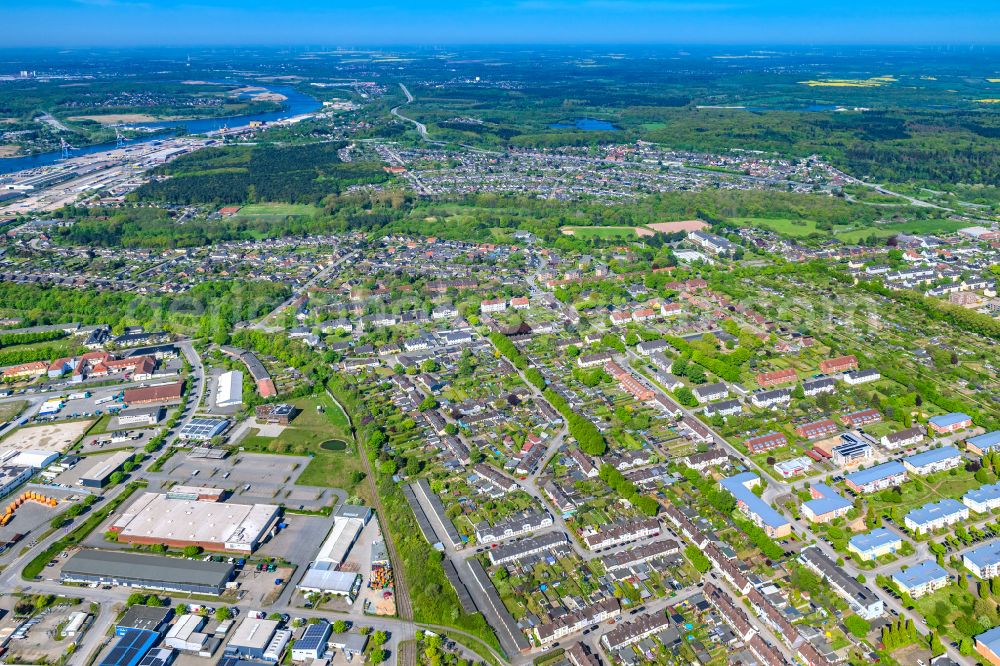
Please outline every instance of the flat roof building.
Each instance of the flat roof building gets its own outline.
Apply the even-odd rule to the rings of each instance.
[[[98,662],[99,666],[137,666],[150,650],[159,638],[158,632],[139,629],[129,629],[121,634],[109,653]]]
[[[133,457],[132,451],[125,450],[113,453],[86,473],[82,475],[78,483],[84,487],[101,488],[108,484],[112,475],[116,472],[121,470],[123,465]]]
[[[152,555],[143,555],[121,551],[81,550],[69,558],[61,569],[61,582],[107,584],[148,589],[214,595],[220,595],[233,576],[234,566],[228,563],[174,558]]]
[[[238,626],[225,648],[225,654],[229,656],[236,656],[255,659],[262,658],[278,628],[279,622],[275,620],[262,619],[246,617]]]
[[[169,607],[150,606],[137,604],[128,608],[124,616],[116,623],[115,630],[116,635],[122,635],[129,629],[140,629],[162,633],[163,629],[173,617],[173,609]]]
[[[839,444],[835,445],[831,450],[833,463],[838,466],[849,466],[858,465],[867,460],[873,457],[874,453],[871,444],[863,438],[854,435],[850,433],[842,433]]]
[[[144,493],[111,524],[110,530],[116,532],[121,543],[148,545],[162,544],[175,548],[198,546],[207,550],[251,553],[266,539],[280,516],[280,509],[277,505],[261,504],[250,505],[169,498],[166,494]]]
[[[216,386],[216,406],[222,408],[238,406],[242,404],[243,373],[235,370],[219,375]]]
[[[298,661],[321,659],[326,650],[331,630],[330,622],[321,619],[320,621],[307,625],[303,633],[295,642],[292,649],[292,661]]]
[[[181,439],[196,441],[208,441],[221,434],[225,431],[229,424],[228,419],[221,419],[198,417],[192,419],[179,430],[178,435]]]
[[[146,407],[142,407],[126,409],[117,415],[119,425],[143,425],[148,426],[155,425],[163,419],[165,414],[165,408],[162,406],[150,406]]]

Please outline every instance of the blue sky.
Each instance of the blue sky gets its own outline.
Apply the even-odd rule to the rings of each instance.
[[[99,46],[224,45],[255,44],[345,46],[380,45],[639,43],[643,44],[915,44],[980,45],[1000,43],[1000,3],[995,0],[675,0],[351,0],[211,0],[2,0],[1,14],[6,46]]]

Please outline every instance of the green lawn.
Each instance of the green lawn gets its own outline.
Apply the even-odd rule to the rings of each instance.
[[[833,236],[846,243],[853,243],[866,238],[873,234],[879,237],[887,237],[900,233],[928,233],[951,232],[969,225],[968,223],[952,220],[915,220],[897,224],[861,227],[838,225],[834,227]],[[784,218],[772,218],[752,217],[750,218],[733,218],[729,221],[742,226],[754,226],[764,228],[789,237],[803,238],[815,234],[828,236],[829,232],[817,229],[815,221]]]
[[[357,495],[371,502],[369,483],[359,474],[363,473],[363,465],[350,432],[346,415],[326,394],[320,394],[290,401],[301,411],[277,437],[260,436],[260,429],[255,429],[239,443],[245,450],[288,455],[311,455],[312,459],[297,480],[296,484],[340,488],[352,495]],[[335,451],[322,448],[322,443],[332,439],[338,439],[349,443],[346,451]],[[317,405],[322,407],[324,411],[317,411]]]
[[[637,238],[636,227],[606,226],[569,226],[560,228],[564,234],[571,235],[578,238],[599,238],[603,239],[626,238]]]
[[[0,403],[0,424],[13,420],[27,405],[27,401],[20,400],[4,403]]]
[[[247,205],[242,207],[237,215],[240,216],[309,216],[313,215],[317,212],[317,208],[311,205],[303,204],[271,203],[260,203]]]

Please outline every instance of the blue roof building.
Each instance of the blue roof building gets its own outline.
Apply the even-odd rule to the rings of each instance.
[[[957,500],[948,498],[940,501],[926,504],[919,508],[912,510],[904,517],[904,525],[918,534],[929,532],[967,519],[969,515],[969,508]]]
[[[918,564],[905,569],[901,569],[892,575],[892,579],[902,592],[909,594],[912,598],[917,598],[947,585],[949,581],[949,573],[934,561],[926,560]]]
[[[961,452],[953,446],[947,446],[939,448],[932,449],[903,458],[903,465],[910,472],[916,474],[928,474],[957,467],[963,463],[963,458]]]
[[[966,568],[982,579],[988,579],[1000,575],[1000,540],[994,540],[966,552],[963,556],[963,563]]]
[[[967,439],[966,442],[968,450],[981,455],[994,449],[1000,447],[1000,430],[990,432]]]
[[[881,556],[896,552],[902,545],[902,538],[887,528],[877,528],[866,534],[860,534],[851,538],[848,543],[848,550],[855,553],[863,560],[874,560]]]
[[[813,499],[803,503],[802,507],[803,513],[813,522],[828,522],[847,513],[853,505],[850,501],[838,494],[835,490],[824,484],[818,483],[811,486],[810,491]]]
[[[943,415],[935,416],[928,419],[928,423],[933,430],[939,433],[945,433],[963,429],[972,425],[972,421],[971,417],[964,413],[956,412]]]
[[[308,625],[300,638],[292,645],[292,661],[304,661],[308,659],[316,660],[321,658],[326,651],[329,637],[332,629],[330,623],[325,620]]]
[[[901,463],[893,461],[885,463],[863,470],[846,475],[845,479],[849,488],[859,493],[873,493],[893,486],[906,481],[907,477],[906,469]]]
[[[976,513],[984,513],[989,512],[996,508],[1000,507],[1000,482],[992,484],[984,485],[979,488],[970,490],[962,498],[963,503]]]
[[[99,666],[138,666],[139,663],[160,637],[160,633],[156,631],[129,628],[119,635],[119,639],[109,653],[99,662]]]
[[[752,488],[760,483],[759,476],[750,472],[746,472],[721,480],[720,485],[731,493],[736,499],[740,510],[767,533],[770,537],[780,537],[787,536],[791,530],[791,524],[785,517],[752,492]]]
[[[975,637],[975,647],[977,652],[985,657],[992,663],[1000,663],[1000,627],[995,627]]]

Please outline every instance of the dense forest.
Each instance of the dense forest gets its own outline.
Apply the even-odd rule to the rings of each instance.
[[[268,312],[289,295],[290,291],[286,285],[265,281],[202,282],[183,294],[143,295],[125,292],[113,292],[0,282],[0,312],[17,314],[25,325],[49,324],[76,320],[84,324],[109,323],[119,332],[125,325],[139,325],[179,332],[197,332],[201,335],[213,335],[219,331],[228,332],[236,322],[256,318]]]
[[[181,203],[243,204],[261,201],[280,201],[294,203],[319,203],[325,196],[342,192],[351,186],[386,182],[389,178],[380,164],[372,162],[342,162],[336,153],[346,145],[341,141],[289,146],[264,145],[252,146],[231,146],[205,149],[181,157],[157,170],[154,175],[161,177],[143,186],[132,195],[136,200]]]

